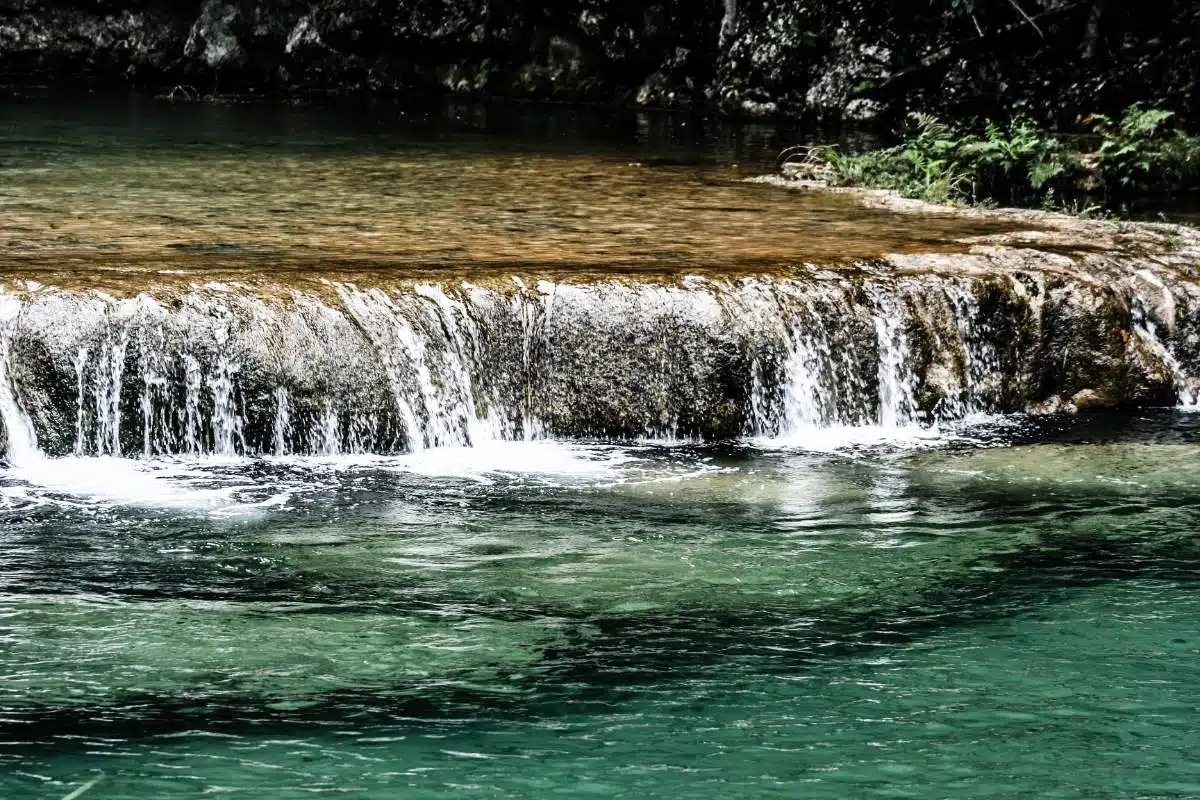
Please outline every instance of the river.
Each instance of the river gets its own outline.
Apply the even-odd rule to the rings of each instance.
[[[489,125],[472,109],[406,118],[395,112],[166,104],[145,102],[10,107],[0,150],[5,246],[0,253],[0,416],[5,434],[0,501],[0,796],[18,798],[312,797],[576,797],[1170,797],[1200,792],[1197,741],[1200,415],[1195,412],[1195,267],[1159,260],[1128,280],[1067,273],[1062,249],[1007,268],[977,264],[1035,227],[1017,219],[905,214],[744,180],[769,170],[774,133],[647,116],[624,121],[523,110]],[[1085,389],[1118,397],[1120,409],[1044,415],[1030,405]]]

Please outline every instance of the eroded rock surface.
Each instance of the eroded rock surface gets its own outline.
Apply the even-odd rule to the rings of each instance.
[[[5,323],[9,377],[44,449],[51,452],[383,452],[524,436],[698,436],[711,439],[750,434],[782,435],[811,425],[931,423],[986,412],[1194,403],[1200,374],[1200,285],[1194,266],[1195,233],[1137,229],[1147,247],[1177,235],[1179,244],[1171,252],[1057,252],[1021,243],[975,242],[965,254],[899,255],[831,268],[799,267],[789,272],[725,278],[680,275],[643,280],[595,276],[576,281],[482,278],[330,280],[318,291],[310,274],[303,284],[148,284],[123,299],[87,289],[9,284]],[[1075,222],[1051,238],[1077,233],[1096,245],[1107,227]]]

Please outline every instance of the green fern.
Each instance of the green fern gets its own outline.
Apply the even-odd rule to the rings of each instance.
[[[1021,115],[1004,124],[989,120],[973,130],[956,127],[928,114],[909,115],[905,133],[898,145],[855,154],[828,145],[808,146],[786,150],[781,160],[798,165],[791,171],[824,180],[833,185],[878,187],[894,190],[905,196],[940,203],[964,201],[992,205],[1000,203],[1035,206],[1091,216],[1098,208],[1097,199],[1112,209],[1127,207],[1138,197],[1200,188],[1200,138],[1167,128],[1173,112],[1133,105],[1116,121],[1100,113],[1083,120],[1101,140],[1094,151],[1085,153]]]

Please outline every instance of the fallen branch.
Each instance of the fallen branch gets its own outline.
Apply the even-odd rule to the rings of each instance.
[[[1045,39],[1045,34],[1038,26],[1034,19],[1029,16],[1016,0],[1009,0],[1010,3],[1018,12],[1037,32],[1041,38]]]

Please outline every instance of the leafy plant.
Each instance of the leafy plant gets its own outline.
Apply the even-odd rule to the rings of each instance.
[[[1143,109],[1139,103],[1127,109],[1120,121],[1116,123],[1106,115],[1093,115],[1089,118],[1095,130],[1103,139],[1096,153],[1096,159],[1107,181],[1124,186],[1130,186],[1148,177],[1162,158],[1162,126],[1173,116],[1173,112],[1156,109]]]
[[[1127,209],[1144,198],[1160,198],[1184,191],[1200,189],[1200,138],[1167,128],[1171,112],[1134,105],[1118,121],[1096,114],[1085,120],[1097,145],[1085,152],[1076,140],[1044,130],[1027,117],[1019,116],[1005,124],[988,121],[972,130],[956,127],[928,115],[911,115],[899,144],[858,154],[847,153],[832,145],[806,146],[785,151],[793,173],[837,185],[871,186],[894,190],[905,196],[938,203],[1012,204],[1056,209],[1089,217],[1105,208]]]

